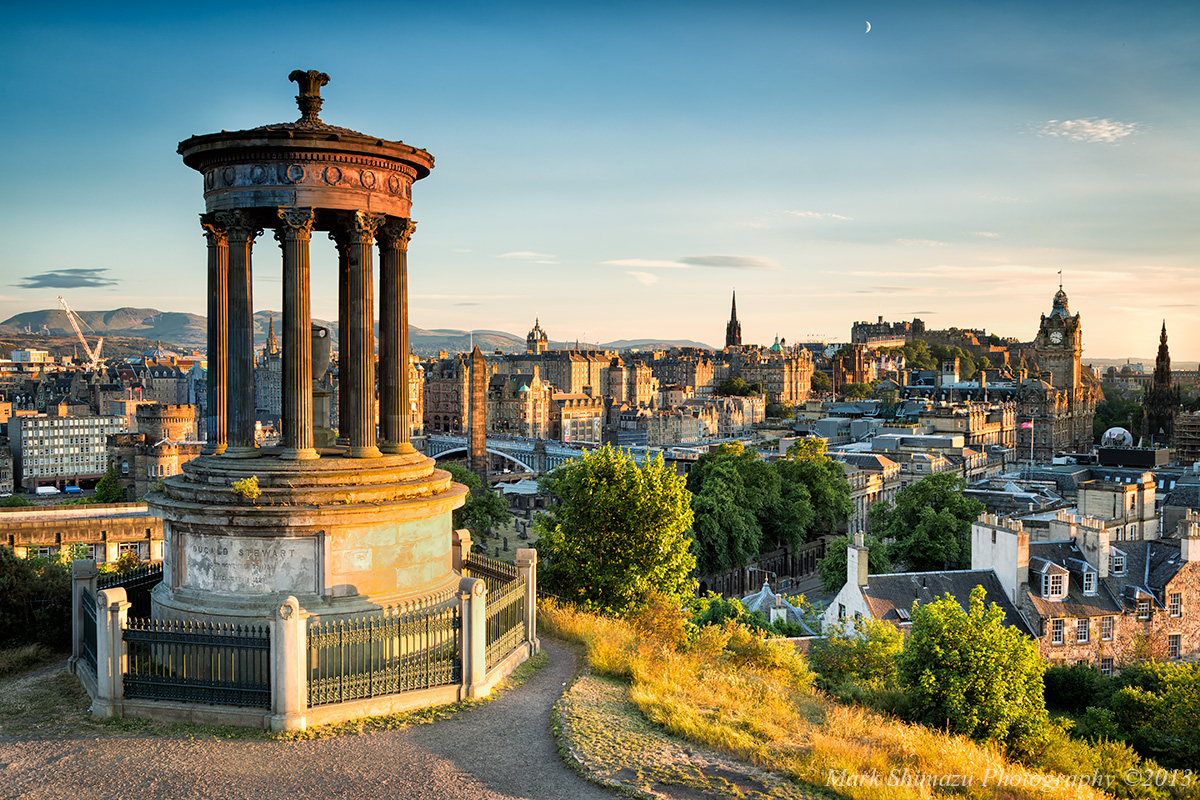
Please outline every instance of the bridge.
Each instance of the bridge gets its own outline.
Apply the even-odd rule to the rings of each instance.
[[[580,445],[555,441],[488,435],[486,448],[488,453],[503,461],[513,472],[526,472],[538,475],[552,470],[581,455],[584,449],[597,449],[600,445]],[[426,436],[424,450],[425,454],[433,458],[466,456],[469,451],[469,442],[466,436],[437,433]],[[696,460],[700,452],[689,449],[635,446],[621,449],[628,449],[639,463],[660,454],[667,460]]]

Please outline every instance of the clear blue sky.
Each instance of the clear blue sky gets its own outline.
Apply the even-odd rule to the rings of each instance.
[[[414,187],[415,236],[410,250],[411,322],[425,328],[500,329],[524,335],[537,315],[553,339],[689,338],[721,345],[733,287],[746,341],[846,339],[853,319],[924,319],[932,327],[979,327],[1028,340],[1050,304],[1061,268],[1073,310],[1084,315],[1086,356],[1152,355],[1165,316],[1176,361],[1200,357],[1200,202],[1200,6],[1195,3],[820,3],[786,2],[189,4],[23,5],[6,10],[0,204],[0,317],[55,305],[60,293],[78,310],[136,306],[204,313],[204,243],[195,217],[203,210],[201,177],[180,162],[175,145],[189,135],[295,119],[293,68],[329,72],[324,120],[428,149],[438,160],[432,175]],[[256,264],[255,308],[281,308],[277,246],[264,238]],[[331,243],[314,243],[314,315],[331,318],[336,306]]]

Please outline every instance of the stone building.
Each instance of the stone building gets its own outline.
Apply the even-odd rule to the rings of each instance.
[[[605,414],[605,403],[602,398],[581,394],[571,394],[552,392],[549,408],[549,421],[550,425],[549,438],[575,444],[592,444],[599,445],[602,441],[603,425]]]
[[[203,443],[198,440],[196,407],[188,405],[148,404],[140,406],[136,413],[136,433],[123,433],[109,436],[107,442],[108,466],[115,470],[127,500],[134,501],[144,497],[164,478],[181,473],[183,466],[201,454]]]
[[[1180,413],[1175,419],[1174,426],[1174,435],[1175,457],[1178,464],[1182,466],[1191,466],[1200,461],[1200,412],[1185,412]]]
[[[661,386],[682,386],[690,390],[690,396],[703,397],[712,396],[714,387],[714,361],[710,352],[687,348],[672,351],[659,357],[655,357],[650,364],[653,376],[658,380]]]
[[[838,453],[833,457],[841,462],[851,489],[851,499],[853,510],[845,523],[846,531],[851,534],[864,533],[869,530],[869,510],[875,503],[883,501],[893,502],[896,494],[903,485],[901,478],[901,465],[883,455],[872,453]]]
[[[11,494],[14,490],[14,480],[13,461],[11,449],[7,437],[0,439],[0,495]]]
[[[540,320],[535,317],[535,324],[527,336],[526,349],[526,353],[537,355],[545,353],[548,349],[548,336],[544,330],[540,328]]]
[[[59,506],[0,508],[0,526],[2,541],[20,557],[60,558],[64,554],[73,555],[74,546],[81,546],[84,557],[100,562],[114,562],[127,553],[133,553],[142,561],[160,561],[162,557],[163,522],[151,515],[146,503],[117,503]]]
[[[1020,522],[984,514],[972,527],[972,567],[993,570],[1003,585],[1006,596],[1020,608],[1038,643],[1041,657],[1054,664],[1089,663],[1110,676],[1125,662],[1152,657],[1171,660],[1200,660],[1200,514],[1192,512],[1180,525],[1175,538],[1114,542],[1107,526],[1095,518],[1061,512],[1052,524],[1052,541],[1032,542]]]
[[[554,389],[548,382],[542,380],[536,364],[531,374],[496,374],[491,376],[487,391],[487,429],[489,433],[535,439],[551,438],[551,408]]]
[[[254,374],[255,409],[258,416],[277,420],[282,414],[282,352],[279,347],[272,314],[269,319],[268,333],[266,343],[255,359]]]
[[[464,433],[468,428],[470,367],[465,357],[461,355],[428,364],[424,371],[423,398],[423,422],[427,433]]]
[[[730,375],[740,377],[750,384],[759,383],[763,386],[767,402],[793,405],[805,403],[810,392],[813,369],[812,356],[806,348],[787,345],[785,340],[777,339],[769,348],[757,348],[743,347],[731,357]]]
[[[941,403],[918,412],[918,423],[924,425],[931,434],[962,434],[965,446],[977,447],[996,446],[1010,448],[1015,447],[1017,407],[1015,403],[1002,401],[989,403],[968,401],[956,403]]]
[[[628,404],[634,407],[650,406],[657,398],[659,389],[659,381],[654,375],[651,367],[639,360],[626,359],[616,356],[611,361],[608,373],[608,380],[604,394],[615,404]]]
[[[741,346],[742,342],[742,336],[741,325],[737,318],[736,305],[736,291],[732,293],[731,311],[731,315],[726,327],[725,346],[726,351],[732,350]]]
[[[1035,355],[1042,372],[1040,377],[1031,377],[1022,382],[1017,396],[1018,408],[1017,449],[1022,454],[1031,454],[1035,463],[1049,463],[1055,454],[1062,452],[1089,453],[1094,445],[1092,427],[1096,404],[1102,397],[1097,378],[1081,365],[1082,343],[1082,327],[1079,314],[1071,315],[1067,296],[1060,286],[1054,297],[1051,314],[1042,316],[1034,344]]]

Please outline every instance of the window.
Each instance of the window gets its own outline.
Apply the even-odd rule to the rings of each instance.
[[[1064,595],[1064,576],[1061,574],[1047,574],[1043,576],[1043,596],[1048,597],[1060,597]]]
[[[1125,572],[1125,559],[1124,555],[1116,552],[1110,553],[1110,572],[1114,575],[1123,575]]]
[[[845,619],[846,615],[846,609],[844,604],[838,603],[838,619]]]
[[[1172,593],[1170,596],[1170,617],[1181,617],[1181,593]]]
[[[1064,626],[1065,624],[1063,619],[1054,619],[1052,622],[1052,644],[1059,645],[1064,644]]]
[[[1083,586],[1085,594],[1091,594],[1096,592],[1096,583],[1097,573],[1090,571],[1085,571],[1083,574]]]
[[[1168,636],[1168,657],[1171,658],[1176,659],[1180,657],[1180,648],[1181,636],[1178,634],[1172,634]]]
[[[1100,666],[1100,674],[1111,677],[1113,673],[1113,659],[1111,658],[1102,658]]]
[[[1111,641],[1113,638],[1113,634],[1114,618],[1110,616],[1101,618],[1101,639],[1104,641]]]
[[[1148,619],[1150,616],[1150,601],[1147,599],[1139,599],[1137,602],[1137,611],[1139,619]]]
[[[1090,620],[1086,618],[1082,618],[1077,621],[1076,630],[1078,643],[1087,643],[1090,639]]]

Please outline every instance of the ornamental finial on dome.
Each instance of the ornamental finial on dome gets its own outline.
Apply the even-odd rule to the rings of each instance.
[[[319,113],[324,100],[320,96],[320,88],[331,80],[327,74],[314,70],[294,70],[289,75],[289,80],[298,84],[300,93],[295,97],[302,115],[298,122],[309,124],[320,124]]]

